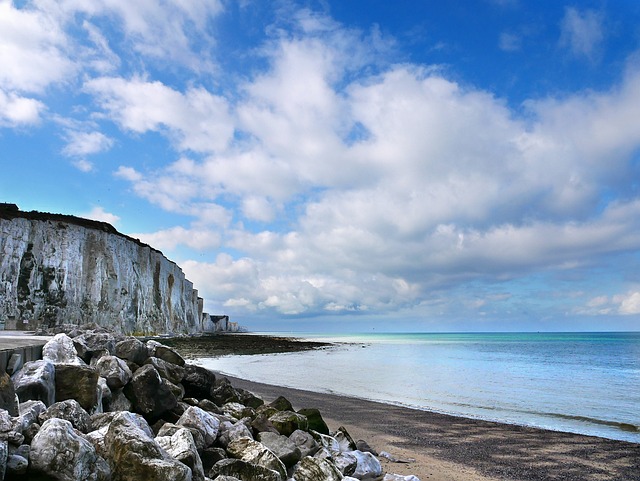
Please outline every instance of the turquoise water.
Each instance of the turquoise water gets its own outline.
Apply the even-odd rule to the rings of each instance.
[[[640,333],[579,333],[403,334],[303,335],[298,333],[291,336],[345,343],[329,349],[276,355],[230,356],[202,360],[203,365],[230,375],[261,382],[315,391],[342,394],[394,404],[470,417],[591,435],[640,443]]]

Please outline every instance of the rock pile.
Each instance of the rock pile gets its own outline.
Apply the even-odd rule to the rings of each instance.
[[[42,360],[15,366],[11,377],[5,372],[0,373],[0,479],[123,481],[135,480],[174,481],[240,481],[325,481],[383,479],[384,472],[375,452],[363,441],[354,442],[344,427],[331,434],[318,409],[295,410],[289,401],[281,397],[268,404],[248,391],[234,388],[226,378],[218,378],[210,371],[185,361],[175,350],[153,340],[145,342],[133,337],[122,336],[94,326],[92,330],[79,328],[54,336],[44,347]],[[385,474],[385,481],[414,481],[418,478]]]

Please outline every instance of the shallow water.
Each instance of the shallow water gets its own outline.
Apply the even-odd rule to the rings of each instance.
[[[345,343],[331,349],[274,355],[232,356],[201,360],[204,365],[221,372],[250,380],[320,392],[328,392],[464,416],[591,435],[640,443],[640,333],[422,334],[357,334],[336,336],[298,333],[290,335],[316,340]]]

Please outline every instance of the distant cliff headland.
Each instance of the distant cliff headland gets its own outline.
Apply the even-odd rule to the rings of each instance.
[[[158,334],[162,333],[187,334],[237,329],[237,324],[229,322],[228,316],[211,316],[203,311],[203,300],[178,265],[168,259],[158,250],[119,232],[111,224],[67,215],[38,212],[23,212],[14,204],[0,203],[0,328],[26,330],[55,327],[64,324],[83,324],[92,322],[126,334]]]

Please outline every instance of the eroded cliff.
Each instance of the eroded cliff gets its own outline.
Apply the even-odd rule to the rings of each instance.
[[[118,232],[109,224],[63,215],[20,211],[12,204],[0,204],[0,324],[4,321],[6,329],[34,329],[41,326],[50,327],[65,323],[81,324],[91,322],[110,327],[124,333],[193,333],[203,330],[203,323],[212,324],[208,316],[202,314],[202,302],[192,284],[177,265],[165,257],[161,252]]]

